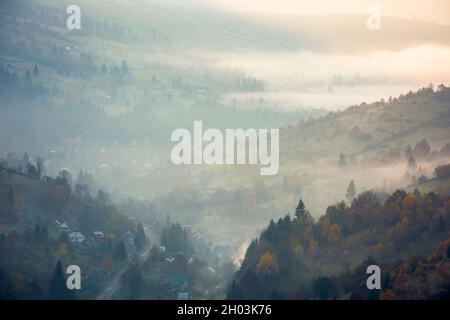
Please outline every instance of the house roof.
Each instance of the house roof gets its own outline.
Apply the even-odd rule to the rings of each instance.
[[[58,228],[64,229],[68,229],[69,227],[67,223],[68,222],[64,222],[58,226],[60,227]]]
[[[83,237],[84,239],[84,235],[82,233],[78,232],[71,232],[69,235],[69,237]]]

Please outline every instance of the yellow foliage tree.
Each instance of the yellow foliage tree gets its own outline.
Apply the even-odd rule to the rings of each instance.
[[[276,257],[269,252],[265,252],[260,258],[258,264],[257,262],[256,270],[258,274],[266,276],[275,276],[279,274],[279,267],[276,260]]]
[[[66,244],[63,244],[59,245],[57,250],[58,254],[59,257],[61,258],[65,257],[68,253],[68,248]]]
[[[290,245],[290,249],[296,254],[302,254],[304,251],[303,247],[300,243],[298,239],[295,238],[291,240]]]
[[[308,251],[310,252],[314,252],[318,247],[318,242],[313,239],[310,239],[308,243]]]
[[[412,209],[414,208],[416,204],[416,200],[415,199],[411,194],[412,193],[408,193],[405,198],[404,201],[404,206],[408,209]]]
[[[328,241],[332,243],[339,243],[342,237],[341,233],[341,229],[339,225],[335,224],[334,224],[329,228],[328,237]]]
[[[103,257],[103,258],[100,263],[100,266],[102,270],[109,273],[112,269],[113,264],[112,261],[111,255],[107,254]]]
[[[395,295],[393,291],[391,290],[385,290],[387,291],[382,291],[380,294],[380,295],[379,299],[382,300],[395,300]]]

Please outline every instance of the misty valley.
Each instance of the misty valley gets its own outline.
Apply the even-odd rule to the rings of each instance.
[[[260,165],[266,166],[260,169],[261,175],[272,175],[277,173],[279,168],[279,140],[278,142],[279,134],[278,129],[271,129],[269,134],[268,129],[259,129],[259,131],[249,129],[244,131],[243,129],[226,129],[225,136],[219,129],[209,128],[203,133],[201,121],[194,121],[194,131],[192,139],[190,132],[186,129],[177,129],[172,132],[171,141],[178,141],[178,144],[173,147],[171,153],[171,157],[173,164],[185,164],[210,165],[217,164],[221,165],[225,164],[245,164],[254,165],[260,162]],[[203,149],[203,142],[209,142]],[[270,146],[268,142],[270,136]]]
[[[450,281],[450,26],[442,19],[445,9],[424,9],[413,0],[410,7],[385,5],[385,10],[361,8],[359,2],[345,0],[353,6],[335,7],[301,1],[301,8],[284,0],[279,4],[214,0],[167,1],[155,0],[100,1],[0,0],[0,300],[449,300]],[[212,317],[223,309],[185,303],[177,314]],[[270,305],[235,305],[244,314],[271,314]],[[409,17],[413,7],[419,18]]]

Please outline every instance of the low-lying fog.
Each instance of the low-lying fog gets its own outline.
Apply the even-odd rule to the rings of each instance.
[[[446,47],[423,46],[396,52],[379,51],[371,54],[357,55],[325,54],[310,52],[280,53],[231,54],[217,55],[215,64],[217,68],[238,70],[243,73],[266,82],[267,92],[247,94],[231,94],[225,98],[229,99],[251,99],[262,98],[276,101],[287,108],[304,107],[323,108],[334,110],[363,102],[373,102],[382,98],[386,99],[425,85],[431,82],[435,84],[450,82],[450,77],[448,72],[450,65],[450,48]]]
[[[223,95],[222,100],[225,105],[235,105],[248,108],[275,108],[287,111],[309,108],[320,108],[328,110],[344,109],[349,106],[363,102],[369,103],[418,89],[430,83],[437,84],[450,82],[449,70],[450,66],[450,48],[441,46],[428,46],[424,45],[399,51],[378,51],[368,54],[344,54],[322,53],[307,51],[292,52],[218,53],[195,52],[171,55],[150,54],[145,56],[146,61],[156,60],[162,63],[195,71],[202,69],[215,72],[232,73],[237,76],[253,78],[264,82],[265,90],[254,92],[232,92]]]

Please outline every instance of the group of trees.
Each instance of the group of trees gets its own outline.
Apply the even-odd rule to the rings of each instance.
[[[391,149],[388,151],[379,152],[378,154],[366,156],[362,159],[357,159],[355,155],[348,157],[342,152],[340,153],[337,165],[342,168],[350,166],[376,167],[391,164],[395,164],[406,160],[407,164],[407,168],[409,172],[417,173],[417,171],[422,171],[423,166],[418,165],[418,162],[432,161],[440,159],[442,160],[450,158],[450,143],[446,143],[442,148],[433,150],[426,139],[422,139],[413,147],[408,143],[404,150],[398,149]]]
[[[450,164],[445,165],[439,166],[435,168],[435,175],[440,179],[444,179],[450,177]]]
[[[0,96],[7,96],[30,97],[47,96],[56,92],[55,90],[45,86],[39,76],[39,70],[36,64],[33,70],[33,74],[28,70],[21,76],[16,73],[12,72],[7,68],[0,67]]]
[[[44,160],[40,157],[36,157],[34,164],[31,162],[29,157],[27,153],[24,153],[22,159],[18,159],[13,151],[7,155],[6,159],[0,159],[0,170],[6,170],[10,172],[28,175],[31,178],[39,180],[43,177],[45,169]]]
[[[264,91],[265,86],[263,81],[259,80],[255,78],[248,77],[241,77],[243,78],[238,77],[235,84],[236,90],[245,92]]]
[[[60,74],[84,77],[90,76],[99,71],[103,71],[103,67],[98,68],[94,62],[95,56],[89,52],[79,50],[78,47],[72,48],[70,46],[42,45],[38,42],[27,41],[23,39],[17,40],[13,38],[4,37],[0,41],[3,51],[17,57],[21,57],[52,69]],[[66,15],[64,11],[58,10],[59,18],[55,23],[50,16],[56,15],[48,9],[46,14],[42,13],[47,9],[39,6],[32,6],[34,12],[29,17],[34,20],[39,20],[40,23],[32,23],[23,22],[13,19],[5,19],[5,26],[13,28],[22,23],[25,29],[29,29],[31,33],[37,32],[46,33],[53,38],[59,38],[59,34],[49,30],[45,24],[52,24],[65,29],[65,23]],[[110,34],[109,38],[115,38],[117,39],[122,37],[124,28],[113,22],[96,22],[83,15],[83,29],[78,31],[78,35],[84,35],[92,31],[101,35],[106,35]],[[128,73],[128,68],[124,60],[118,70],[123,74]],[[36,64],[32,74],[35,76],[39,76],[38,68]],[[117,66],[110,66],[111,73],[116,70]],[[17,13],[15,9],[10,11],[13,15]]]
[[[163,230],[161,237],[161,245],[166,248],[166,252],[171,253],[175,253],[182,252],[185,256],[189,256],[193,254],[193,246],[189,238],[187,231],[180,224],[176,223],[172,223],[166,226]]]
[[[58,95],[60,91],[56,83],[44,83],[38,64],[63,75],[87,78],[97,75],[108,76],[116,84],[121,82],[130,74],[128,65],[126,60],[123,60],[119,66],[114,65],[108,66],[103,62],[100,67],[96,65],[96,58],[93,54],[86,52],[75,53],[64,47],[53,46],[49,49],[43,48],[36,48],[21,42],[19,43],[8,43],[7,49],[17,51],[15,55],[24,56],[24,58],[28,58],[35,63],[32,70],[27,70],[21,75],[11,71],[12,65],[5,67],[0,67],[0,95],[10,97],[17,97],[34,98],[42,96],[54,96]]]
[[[136,248],[139,249],[140,249],[145,245],[146,241],[146,237],[143,225],[139,222],[136,227],[135,235],[134,239]]]
[[[129,230],[133,233],[136,249],[142,248],[146,241],[143,224],[133,222],[110,204],[93,197],[71,191],[71,178],[67,171],[61,173],[55,178],[48,177],[38,180],[34,177],[7,169],[0,172],[0,217],[3,227],[0,236],[0,295],[4,298],[52,298],[65,299],[65,293],[61,293],[62,277],[58,267],[54,274],[51,286],[49,282],[50,275],[48,271],[53,269],[55,261],[67,262],[67,257],[78,259],[92,267],[101,261],[99,267],[109,272],[115,260],[122,260],[126,254],[124,242],[117,240]],[[56,219],[60,222],[67,221],[71,231],[80,231],[87,239],[83,244],[69,242],[68,233],[58,229]],[[100,237],[93,234],[99,229],[105,235]],[[83,172],[81,181],[89,176]],[[15,232],[14,228],[21,230]]]
[[[433,150],[426,139],[423,139],[415,145],[414,148],[408,143],[404,150],[398,149],[391,149],[388,151],[380,152],[376,155],[367,156],[362,159],[357,159],[355,155],[353,155],[347,159],[346,155],[341,152],[337,163],[338,166],[343,168],[349,166],[354,166],[358,165],[368,167],[382,166],[388,164],[402,162],[406,160],[408,170],[414,172],[421,166],[416,165],[418,161],[422,162],[426,161],[430,161],[438,159],[448,159],[450,156],[450,143],[447,143],[440,149]]]
[[[68,289],[67,286],[63,268],[61,263],[59,260],[56,265],[50,280],[48,298],[56,300],[67,300],[74,299],[75,295],[74,291]]]
[[[337,274],[344,271],[349,261],[357,261],[357,257],[371,255],[381,263],[390,261],[409,253],[413,246],[416,254],[426,254],[440,241],[445,240],[450,226],[450,198],[433,192],[421,194],[418,191],[412,194],[399,190],[390,195],[365,192],[353,199],[350,206],[343,202],[328,207],[326,213],[315,223],[301,200],[296,210],[296,217],[293,219],[288,215],[276,222],[272,221],[258,239],[254,239],[248,249],[241,267],[229,292],[230,297],[265,298],[275,297],[282,293],[286,295],[292,295],[299,289],[295,286],[304,286],[316,279],[311,285],[312,291],[317,293],[307,296],[317,298],[334,297],[337,291],[329,287],[327,279],[320,278],[321,268],[326,269]],[[349,198],[354,191],[351,183],[349,192]],[[324,294],[323,287],[329,288],[329,292]]]
[[[338,275],[330,276],[321,276],[312,280],[308,286],[300,286],[288,295],[289,298],[300,299],[333,299],[346,297],[358,300],[373,300],[377,299],[384,300],[402,299],[413,300],[435,299],[448,300],[450,296],[448,273],[450,268],[450,238],[438,244],[438,249],[433,253],[424,257],[419,257],[415,255],[411,255],[406,259],[384,264],[380,264],[370,256],[351,270],[347,270]],[[381,272],[381,290],[368,290],[366,284],[367,275],[366,270],[369,265],[380,265]]]

